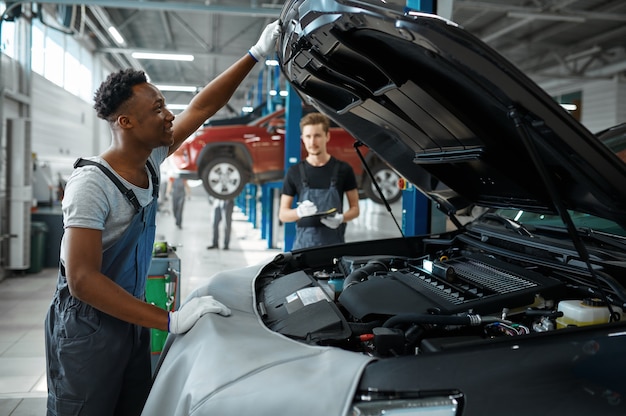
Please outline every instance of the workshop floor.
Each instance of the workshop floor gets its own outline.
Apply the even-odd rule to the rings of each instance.
[[[37,273],[16,275],[0,281],[0,416],[43,416],[46,412],[46,379],[43,328],[44,318],[55,287],[57,269],[45,268]],[[184,209],[182,229],[176,227],[168,203],[163,203],[157,218],[157,239],[164,239],[175,248],[181,262],[181,299],[185,298],[195,288],[201,286],[206,279],[218,271],[243,267],[269,260],[282,251],[279,247],[269,249],[267,240],[261,239],[261,233],[236,206],[233,217],[230,250],[206,250],[212,239],[212,207],[206,194],[201,187],[194,187]],[[363,199],[360,203],[361,215],[347,227],[346,241],[358,241],[378,238],[397,237],[401,233],[384,206]],[[390,206],[397,222],[401,224],[401,202]],[[275,235],[282,236],[282,228],[278,228]]]

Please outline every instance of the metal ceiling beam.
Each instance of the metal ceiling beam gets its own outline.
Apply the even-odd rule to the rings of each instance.
[[[105,32],[112,24],[109,19],[107,12],[99,6],[94,6],[89,8],[96,19],[97,19],[99,24]],[[124,54],[126,59],[129,63],[132,68],[138,69],[145,70],[141,64],[134,58],[128,54]],[[111,45],[112,43],[107,37],[102,34],[98,36],[102,43],[107,45]],[[92,31],[100,33],[100,29],[99,28],[91,26]],[[116,56],[115,59],[119,62],[119,57]],[[86,19],[89,17],[85,15],[84,18]],[[125,68],[125,65],[121,66]]]
[[[148,53],[182,54],[191,54],[195,57],[209,58],[212,57],[225,57],[229,56],[234,57],[240,57],[239,53],[219,52],[193,51],[184,51],[180,49],[170,50],[157,49],[135,48],[104,47],[96,50],[100,53],[125,54],[131,54],[135,52]]]
[[[540,19],[542,15],[546,16],[551,14],[553,16],[552,20],[580,19],[591,20],[601,20],[622,22],[626,21],[626,15],[617,13],[603,12],[598,12],[583,10],[568,9],[558,6],[558,13],[553,12],[552,9],[545,10],[539,7],[534,7],[516,6],[505,3],[493,3],[481,1],[461,0],[455,0],[454,5],[455,8],[475,9],[482,12],[487,11],[507,13],[513,13],[519,16],[523,15],[536,17]]]
[[[202,12],[226,15],[231,15],[261,17],[270,17],[277,18],[280,12],[280,8],[250,8],[214,5],[210,5],[172,1],[167,2],[146,0],[142,1],[102,0],[81,0],[77,1],[65,0],[45,0],[36,2],[44,4],[80,5],[105,7],[122,9],[143,10],[172,11]],[[33,0],[19,0],[14,3],[31,3]]]

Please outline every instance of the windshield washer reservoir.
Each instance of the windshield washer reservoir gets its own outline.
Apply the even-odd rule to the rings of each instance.
[[[557,329],[565,328],[570,325],[581,326],[600,324],[609,322],[610,311],[604,302],[598,299],[587,298],[582,300],[567,300],[559,302],[558,307],[558,311],[563,313],[562,317],[556,319]],[[618,306],[612,306],[613,310],[621,315],[623,311]]]

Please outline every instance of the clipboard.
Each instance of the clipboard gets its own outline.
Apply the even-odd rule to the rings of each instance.
[[[317,212],[317,213],[310,216],[311,217],[324,217],[335,214],[337,210],[336,208],[331,208],[331,209],[321,212]]]

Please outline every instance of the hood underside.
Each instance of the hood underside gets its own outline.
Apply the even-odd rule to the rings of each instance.
[[[277,49],[282,71],[303,100],[327,115],[374,151],[450,214],[471,203],[484,206],[556,213],[555,200],[560,200],[566,208],[611,219],[623,225],[626,220],[626,165],[539,87],[504,58],[481,41],[453,23],[433,15],[410,12],[401,7],[370,1],[294,0],[286,3],[281,14],[282,32]]]

